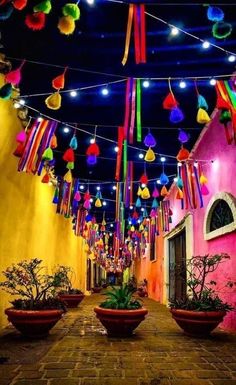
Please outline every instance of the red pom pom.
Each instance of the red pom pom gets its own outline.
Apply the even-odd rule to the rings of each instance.
[[[132,218],[137,219],[139,218],[139,213],[138,215],[137,211],[134,211],[132,217]]]
[[[13,5],[15,9],[20,10],[21,10],[25,8],[27,4],[27,0],[13,0]]]
[[[86,191],[86,193],[84,195],[84,201],[90,200],[91,196],[89,192],[90,191]]]
[[[146,174],[143,174],[140,179],[140,181],[141,183],[146,185],[148,183],[148,179]]]
[[[26,26],[31,29],[36,31],[37,30],[42,30],[45,26],[46,17],[44,13],[42,12],[37,12],[35,13],[26,15],[25,22]]]
[[[73,149],[71,148],[70,148],[66,150],[63,156],[63,160],[67,162],[75,162],[75,158]]]
[[[179,162],[184,161],[186,161],[189,157],[190,154],[188,150],[183,147],[182,147],[179,152],[178,151],[177,157],[176,157]]]
[[[92,143],[88,148],[86,152],[86,155],[92,155],[99,156],[100,154],[100,150],[97,144],[96,143]]]
[[[173,94],[174,93],[169,92],[169,93],[165,98],[163,102],[163,108],[169,110],[178,106],[178,103],[175,98]]]
[[[41,182],[44,183],[49,183],[50,179],[50,177],[48,173],[46,173],[42,179]]]

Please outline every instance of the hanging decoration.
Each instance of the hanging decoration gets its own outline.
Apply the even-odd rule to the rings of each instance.
[[[184,118],[183,112],[182,111],[178,106],[179,104],[175,98],[171,86],[170,79],[169,77],[168,82],[169,92],[165,98],[163,102],[163,108],[169,110],[170,110],[170,114],[169,118],[171,123],[180,123]]]
[[[87,162],[89,165],[93,165],[97,163],[97,158],[100,154],[100,150],[98,144],[96,142],[96,134],[97,126],[95,126],[95,130],[93,143],[90,144],[86,152],[87,158]]]
[[[75,22],[73,18],[74,17],[67,15],[69,16],[63,16],[59,18],[58,24],[57,26],[61,34],[68,35],[74,34],[73,33],[75,29]]]
[[[25,23],[28,28],[34,31],[39,31],[43,29],[45,27],[46,19],[45,13],[41,12],[37,12],[32,14],[27,14],[25,18]]]
[[[191,162],[187,163],[183,163],[180,169],[179,176],[181,179],[181,184],[184,186],[181,188],[177,186],[177,194],[176,198],[181,200],[181,209],[195,209],[199,207],[202,208],[203,206],[203,201],[200,180],[200,175],[201,171],[200,166],[196,166]]]
[[[63,72],[63,73],[59,75],[55,78],[52,81],[52,87],[57,90],[59,91],[64,88],[65,84],[65,75],[68,68],[66,67]]]
[[[219,120],[224,126],[227,143],[230,144],[236,143],[236,100],[235,93],[230,82],[226,81],[217,81],[215,86],[217,97],[216,108],[220,110]]]
[[[25,63],[25,60],[23,60],[20,66],[16,69],[11,71],[5,75],[5,82],[8,83],[9,83],[14,86],[18,86],[21,80],[21,72],[22,68]]]
[[[12,15],[14,8],[10,3],[6,4],[5,4],[1,6],[0,11],[0,21],[4,21],[8,19]]]
[[[28,0],[13,0],[12,4],[14,8],[20,11],[26,7]]]
[[[222,9],[218,7],[214,6],[209,6],[207,10],[207,17],[210,21],[214,22],[212,29],[212,34],[214,38],[219,39],[224,39],[231,35],[232,31],[232,25],[229,23],[224,22],[224,13]]]
[[[144,137],[144,142],[145,146],[149,147],[145,155],[144,160],[148,162],[152,162],[156,159],[154,151],[151,148],[156,146],[156,141],[152,134],[151,133],[149,128],[149,131],[145,138]]]
[[[176,157],[176,159],[180,162],[184,162],[189,159],[190,154],[188,150],[182,145],[181,148],[178,153]]]
[[[80,11],[79,7],[77,3],[67,3],[63,6],[62,11],[63,15],[66,16],[70,16],[74,19],[72,20],[79,20],[80,18]]]
[[[121,125],[119,128],[118,126],[118,144],[117,142],[118,149],[117,154],[116,165],[115,180],[118,181],[120,180],[120,174],[121,166],[122,156],[124,140],[124,129]]]
[[[39,3],[33,7],[33,11],[36,13],[37,12],[43,12],[44,14],[48,14],[50,13],[52,8],[51,1],[49,0],[43,0],[43,1]]]
[[[195,82],[195,88],[197,96],[197,103],[198,101],[197,107],[198,109],[196,121],[201,124],[206,124],[210,122],[211,120],[207,112],[208,108],[208,105],[206,100],[205,97],[200,94],[198,89],[196,81]]]
[[[57,91],[46,98],[45,103],[48,108],[53,110],[57,110],[60,109],[61,105],[61,96],[59,92]]]
[[[209,6],[207,10],[207,16],[208,20],[215,22],[219,22],[223,20],[224,18],[224,13],[222,9],[218,7],[214,6]]]
[[[131,37],[132,24],[134,27],[134,42],[135,60],[135,64],[146,63],[146,32],[145,9],[145,4],[130,4],[129,7],[126,37],[124,55],[122,60],[122,64],[125,65],[127,61],[128,57]]]
[[[184,131],[185,130],[180,129],[179,132],[178,139],[181,143],[182,144],[188,142],[190,138],[189,134]]]

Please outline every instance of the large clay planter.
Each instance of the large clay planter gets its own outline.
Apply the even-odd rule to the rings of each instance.
[[[176,322],[184,331],[185,334],[190,336],[197,337],[205,337],[209,335],[218,325],[218,324],[222,322],[224,317],[227,313],[224,311],[210,311],[206,312],[202,311],[193,311],[180,309],[176,309],[173,308],[169,310],[172,312],[172,317]]]
[[[148,312],[148,310],[144,308],[133,310],[125,310],[107,309],[99,307],[95,307],[94,310],[98,319],[99,319],[102,324],[106,329],[109,336],[122,337],[132,336],[134,329],[136,329],[141,322],[145,319],[145,316]]]
[[[84,294],[59,294],[59,298],[67,304],[65,305],[69,308],[76,308],[79,304],[84,298]]]
[[[42,310],[18,310],[13,308],[9,308],[5,310],[5,314],[8,316],[8,320],[13,324],[13,326],[25,336],[33,338],[42,338],[48,335],[50,329],[59,321],[63,314],[63,310],[54,309]]]
[[[92,289],[93,293],[100,293],[102,289],[102,287],[93,287]]]

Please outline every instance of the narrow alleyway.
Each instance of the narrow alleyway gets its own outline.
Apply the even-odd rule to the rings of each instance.
[[[64,318],[53,330],[47,340],[34,343],[23,339],[15,334],[8,327],[7,332],[11,337],[4,332],[0,339],[0,346],[7,339],[8,350],[12,352],[10,357],[2,357],[0,368],[0,385],[7,385],[167,385],[236,385],[236,336],[218,330],[208,340],[198,339],[193,339],[183,335],[180,329],[175,324],[166,308],[149,299],[144,300],[146,306],[149,310],[149,314],[145,322],[141,324],[132,338],[124,339],[107,338],[102,327],[93,312],[93,307],[100,302],[102,296],[94,294],[83,301],[77,309],[68,312]]]

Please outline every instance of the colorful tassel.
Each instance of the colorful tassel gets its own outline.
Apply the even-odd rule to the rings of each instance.
[[[92,154],[93,155],[88,155],[86,160],[88,165],[95,165],[97,162],[97,156]]]
[[[142,205],[140,198],[138,197],[135,204],[136,208],[140,208]],[[140,195],[141,195],[141,194],[140,193]]]
[[[202,109],[208,110],[208,105],[206,100],[202,95],[198,94],[198,108],[204,108]]]
[[[148,187],[144,187],[143,191],[142,189],[141,198],[144,199],[149,199],[150,197],[150,193]]]
[[[65,84],[65,74],[67,70],[67,69],[66,67],[63,73],[52,80],[52,87],[57,90],[63,89]]]
[[[74,150],[71,148],[70,148],[66,150],[63,156],[63,160],[67,162],[74,162],[75,160]]]
[[[66,174],[65,174],[63,179],[68,183],[72,183],[72,179],[73,181],[72,176],[71,170],[68,170]]]
[[[172,109],[177,107],[179,103],[177,101],[175,98],[173,93],[171,92],[169,92],[167,96],[165,98],[163,102],[163,108],[168,110],[172,110]]]
[[[205,184],[209,181],[208,180],[204,174],[202,173],[200,176],[199,180],[201,185]]]
[[[211,120],[211,119],[208,114],[206,110],[202,108],[199,108],[197,115],[197,119],[196,119],[198,123],[202,124],[206,124],[210,122]]]
[[[152,197],[155,198],[159,197],[159,192],[157,188],[155,186],[152,194]]]
[[[144,140],[144,143],[146,147],[155,147],[156,145],[156,141],[152,134],[149,132],[146,136]]]
[[[95,202],[95,207],[100,208],[102,207],[102,203],[100,199],[101,198],[97,198]]]
[[[71,138],[69,146],[74,150],[76,150],[78,146],[78,144],[76,136],[75,135]]]
[[[57,26],[61,34],[69,35],[73,33],[75,29],[75,23],[74,19],[70,16],[64,16],[59,18],[59,21]]]
[[[141,177],[140,179],[140,183],[147,185],[148,183],[148,178],[145,172]]]
[[[50,161],[53,160],[53,152],[51,148],[49,147],[45,149],[42,156],[42,160],[46,161]]]
[[[183,193],[181,189],[179,187],[176,194],[176,199],[183,199]]]
[[[142,140],[142,134],[141,117],[141,84],[140,79],[137,79],[136,86],[136,95],[137,100],[136,107],[136,117],[137,135],[137,142],[141,142]]]
[[[169,183],[169,179],[167,175],[163,172],[162,172],[160,177],[159,180],[160,178],[160,183],[161,185],[165,185]]]
[[[61,105],[61,96],[59,92],[55,92],[47,97],[45,101],[46,106],[50,109],[55,110],[56,110],[60,109]]]
[[[8,19],[12,14],[14,9],[12,5],[11,4],[8,4],[1,6],[0,11],[0,21],[4,21]]]
[[[218,7],[214,6],[209,6],[207,10],[207,16],[208,20],[215,22],[218,22],[223,20],[224,18],[224,13],[222,9]]]
[[[55,134],[54,134],[51,139],[50,143],[50,147],[53,149],[57,148],[57,138]]]
[[[173,109],[172,107],[170,114],[170,118],[169,116],[170,122],[177,124],[178,123],[179,123],[184,120],[184,115],[182,111],[179,107],[174,107]]]
[[[86,155],[93,155],[98,156],[100,155],[100,151],[99,147],[96,142],[91,144],[90,145],[87,150],[86,153]]]
[[[33,7],[33,11],[36,12],[43,12],[45,14],[49,14],[52,8],[51,3],[51,1],[49,0],[45,0],[41,2]]]
[[[26,141],[27,137],[26,132],[23,130],[19,132],[16,137],[16,141],[19,143],[24,143]]]
[[[208,195],[209,193],[209,191],[206,185],[204,184],[202,184],[201,187],[201,191],[202,195]]]
[[[33,30],[36,31],[42,30],[45,26],[46,21],[46,17],[44,13],[42,12],[39,12],[35,13],[26,15],[25,19],[25,23],[28,28]]]
[[[21,10],[25,8],[27,4],[27,1],[29,0],[13,0],[13,4],[12,2],[14,8],[18,10]]]
[[[146,162],[151,162],[155,161],[156,157],[155,158],[155,154],[151,148],[149,148],[146,153],[144,159]]]
[[[190,155],[189,151],[185,148],[182,145],[182,147],[179,151],[176,157],[179,162],[185,161],[188,160],[188,159]]]
[[[188,133],[185,132],[185,131],[181,129],[179,132],[178,139],[181,143],[185,143],[188,142],[190,137]]]
[[[141,196],[142,192],[142,190],[140,186],[138,187],[137,196]]]
[[[74,169],[74,162],[68,162],[66,166],[66,168],[70,170]]]
[[[21,70],[25,62],[24,60],[19,67],[15,70],[10,71],[9,73],[5,75],[5,79],[6,83],[10,83],[15,86],[18,86],[21,80]]]
[[[167,186],[163,186],[160,193],[162,195],[160,196],[166,197],[164,196],[168,195],[168,191],[166,187]]]
[[[152,202],[152,208],[157,208],[159,206],[158,202],[156,198],[154,198]]]
[[[41,181],[43,183],[49,183],[50,181],[50,176],[47,172],[43,177]]]
[[[79,20],[80,18],[80,10],[77,4],[73,3],[68,3],[64,5],[62,9],[62,12],[64,16],[70,16],[74,19],[72,20]]]
[[[79,191],[76,191],[75,195],[74,196],[74,201],[75,199],[78,203],[81,199],[81,195]]]

